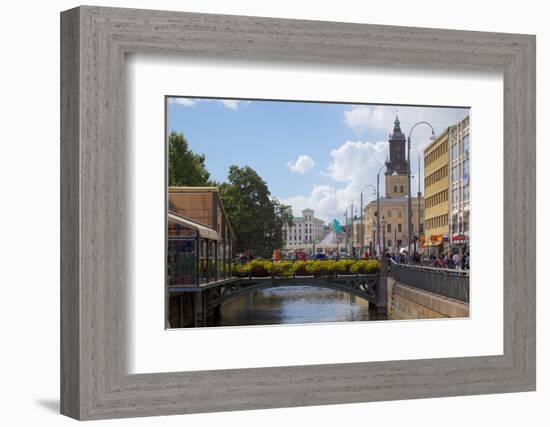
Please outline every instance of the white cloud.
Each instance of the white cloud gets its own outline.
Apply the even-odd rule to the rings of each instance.
[[[368,180],[373,171],[375,175],[377,171],[384,162],[387,155],[387,143],[383,141],[376,142],[348,141],[339,147],[331,151],[332,160],[327,169],[327,175],[336,181],[353,183]]]
[[[338,208],[339,202],[339,198],[337,194],[337,190],[333,187],[328,185],[319,185],[314,187],[309,195],[303,196],[301,195],[288,198],[280,201],[283,203],[292,206],[293,216],[300,216],[303,209],[309,208],[314,209],[316,217],[319,217],[327,222],[336,216],[340,217],[341,213]]]
[[[191,107],[195,105],[196,104],[196,100],[192,98],[172,97],[173,98],[169,98],[169,103],[172,104],[176,104],[181,105],[187,107]]]
[[[389,112],[386,107],[373,106],[359,105],[360,106],[355,106],[344,112],[344,121],[348,127],[358,133],[364,133],[368,128],[385,129],[393,123],[393,119],[388,119],[387,115]]]
[[[169,98],[169,103],[181,105],[185,107],[193,107],[199,103],[210,102],[219,102],[225,107],[232,110],[237,110],[240,105],[249,103],[250,101],[235,100],[227,99],[211,99],[195,98],[177,97]]]
[[[408,135],[412,126],[419,121],[425,121],[431,124],[434,128],[436,135],[445,130],[450,125],[455,124],[467,115],[469,110],[460,108],[430,107],[386,106],[356,105],[345,111],[343,119],[345,124],[352,130],[359,134],[368,130],[377,131],[385,131],[385,135],[389,135],[393,129],[395,117],[399,116],[402,131]],[[429,140],[431,133],[429,126],[422,125],[417,127],[412,135],[413,141],[413,146],[418,142]]]
[[[335,181],[335,185],[315,185],[309,195],[291,197],[281,201],[286,204],[292,206],[294,215],[300,215],[301,211],[306,208],[314,209],[316,216],[328,222],[335,218],[342,218],[345,210],[351,211],[350,206],[353,201],[355,215],[360,215],[359,206],[360,191],[368,184],[373,186],[366,189],[363,194],[365,204],[374,199],[373,190],[376,185],[376,174],[385,160],[388,144],[382,141],[378,142],[347,141],[339,147],[331,152],[331,161],[324,175],[329,177]],[[383,174],[381,180],[381,194],[383,194]]]
[[[219,100],[225,107],[231,109],[231,110],[235,110],[238,109],[239,105],[242,101],[236,100]]]
[[[314,167],[315,167],[315,162],[310,156],[306,155],[300,155],[297,160],[287,162],[287,166],[288,166],[291,172],[300,173],[298,174],[304,175],[308,171]]]

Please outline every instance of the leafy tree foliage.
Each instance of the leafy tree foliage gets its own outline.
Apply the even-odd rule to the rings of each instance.
[[[290,206],[281,204],[276,198],[272,197],[265,181],[251,168],[247,166],[242,168],[234,165],[229,168],[228,182],[220,185],[220,195],[225,209],[236,236],[236,248],[237,252],[252,250],[255,256],[270,258],[274,250],[283,247],[283,224],[292,224],[292,212]]]
[[[189,148],[188,143],[182,133],[171,132],[169,136],[168,170],[169,182],[169,186],[207,186],[211,185],[210,180],[210,173],[206,170],[205,163],[205,156],[193,153]]]

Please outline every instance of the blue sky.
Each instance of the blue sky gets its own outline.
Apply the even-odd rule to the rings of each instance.
[[[397,111],[404,131],[408,135],[410,126],[418,120],[430,121],[437,134],[467,115],[468,109],[363,105],[277,101],[248,101],[188,98],[168,98],[168,131],[183,132],[193,152],[206,155],[206,166],[215,181],[226,181],[229,165],[250,166],[266,181],[273,196],[292,206],[295,215],[300,215],[301,210],[308,207],[316,211],[315,215],[329,222],[335,217],[341,219],[344,211],[355,200],[357,207],[360,190],[367,184],[376,184],[376,174],[387,155],[387,141]],[[418,156],[429,141],[430,131],[428,127],[418,126],[412,138],[412,166],[415,172],[418,167]],[[367,189],[364,194],[365,200],[373,197]]]

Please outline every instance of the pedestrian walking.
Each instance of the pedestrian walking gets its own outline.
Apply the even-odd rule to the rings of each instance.
[[[456,269],[460,268],[459,267],[459,263],[460,259],[458,252],[455,252],[453,255],[452,259],[453,263],[453,267]]]

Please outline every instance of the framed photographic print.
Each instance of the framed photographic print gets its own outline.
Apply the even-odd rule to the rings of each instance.
[[[61,412],[78,420],[221,411],[535,390],[535,380],[535,102],[535,36],[94,7],[83,6],[62,13],[61,142],[62,177]]]

